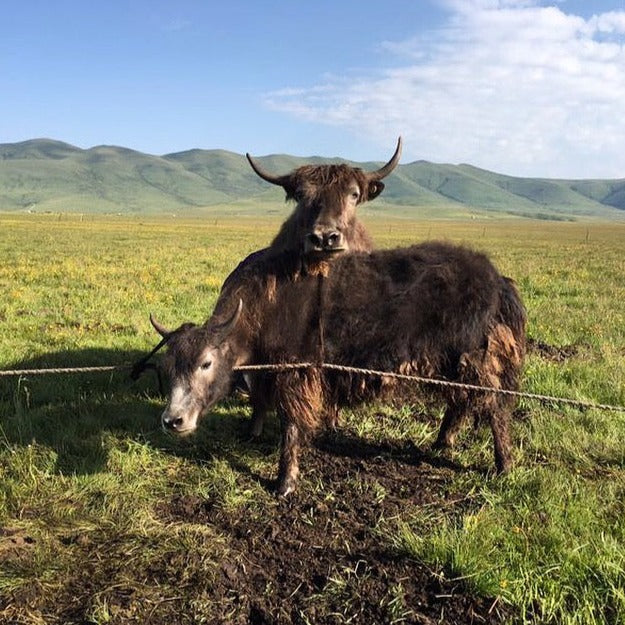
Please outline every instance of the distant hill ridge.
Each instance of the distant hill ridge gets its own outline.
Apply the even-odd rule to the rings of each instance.
[[[243,155],[219,149],[209,150],[194,149],[160,156],[155,156],[118,146],[100,146],[82,149],[63,142],[47,139],[35,139],[17,143],[0,144],[0,210],[62,211],[132,213],[175,213],[180,214],[231,209],[262,213],[284,210],[283,191],[267,184],[255,175]],[[455,165],[418,161],[400,165],[388,179],[386,188],[381,198],[363,208],[372,212],[382,208],[390,214],[417,214],[420,208],[425,214],[458,215],[497,213],[552,219],[571,219],[582,217],[624,220],[625,216],[625,180],[565,180],[506,176],[465,164]],[[266,168],[277,173],[287,172],[304,163],[322,163],[340,160],[317,157],[303,158],[286,155],[273,155],[257,158]],[[380,165],[373,162],[350,163],[369,170]]]

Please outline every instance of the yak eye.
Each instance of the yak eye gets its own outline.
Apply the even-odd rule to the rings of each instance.
[[[356,190],[353,190],[351,194],[351,198],[355,200],[358,200],[360,196],[360,192]]]
[[[211,361],[205,361],[207,362],[203,362],[200,366],[200,369],[204,370],[208,370],[212,364]]]

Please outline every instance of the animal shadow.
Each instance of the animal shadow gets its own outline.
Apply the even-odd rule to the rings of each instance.
[[[325,433],[316,440],[315,447],[319,450],[332,456],[347,458],[365,463],[378,458],[386,458],[401,464],[416,466],[425,465],[438,469],[450,469],[454,471],[466,470],[466,468],[446,457],[444,453],[432,450],[428,447],[422,448],[416,446],[412,440],[386,440],[376,441],[364,439],[353,435],[349,431],[338,430]]]
[[[45,353],[36,357],[13,362],[3,367],[5,371],[58,368],[74,368],[108,366],[120,366],[117,370],[102,372],[31,374],[0,377],[0,436],[7,444],[20,446],[41,445],[53,450],[56,456],[56,470],[63,473],[86,474],[102,471],[107,462],[110,433],[124,433],[131,437],[149,438],[159,427],[153,404],[159,390],[156,378],[147,374],[135,382],[129,378],[130,365],[145,354],[135,350],[127,351],[103,348],[88,348]]]

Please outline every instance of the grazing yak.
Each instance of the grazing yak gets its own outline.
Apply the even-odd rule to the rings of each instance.
[[[356,212],[357,206],[378,196],[384,188],[383,180],[397,167],[401,156],[402,140],[399,136],[395,151],[389,161],[377,170],[367,171],[344,164],[304,165],[287,174],[276,175],[268,172],[247,153],[247,158],[254,172],[265,181],[282,187],[285,191],[287,200],[293,199],[296,203],[295,209],[283,224],[269,247],[253,252],[244,259],[225,280],[222,291],[226,290],[233,284],[237,284],[241,273],[250,265],[284,252],[291,252],[300,256],[303,270],[310,274],[320,274],[327,273],[331,261],[342,253],[349,251],[369,252],[373,249],[372,241],[364,226],[358,219]],[[252,411],[251,434],[254,438],[260,435],[266,414],[272,405],[267,377],[261,374],[249,374],[244,377],[251,392]],[[145,368],[154,368],[146,363],[152,354],[136,363],[132,373],[133,378],[138,377]]]
[[[303,268],[301,255],[292,251],[261,258],[246,266],[223,288],[212,316],[202,325],[185,324],[171,332],[151,317],[152,324],[169,346],[162,363],[171,381],[171,392],[161,420],[165,430],[186,435],[196,429],[199,417],[229,392],[235,366],[265,363],[323,362],[405,373],[512,390],[517,389],[525,350],[525,311],[512,281],[500,275],[485,255],[464,248],[436,241],[401,249],[338,255],[326,276],[309,274]],[[278,493],[286,496],[297,485],[299,444],[334,418],[340,405],[353,405],[379,396],[385,385],[381,378],[314,367],[266,374],[264,388],[280,416],[282,433]],[[485,419],[492,429],[496,469],[502,473],[511,466],[510,416],[513,403],[511,396],[446,387],[439,391],[447,406],[436,445],[449,448],[468,415]]]

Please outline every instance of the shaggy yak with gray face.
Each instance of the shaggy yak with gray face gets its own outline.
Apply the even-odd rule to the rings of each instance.
[[[166,430],[185,435],[195,430],[199,417],[229,392],[235,366],[263,363],[323,362],[421,375],[512,390],[517,389],[525,348],[525,312],[513,282],[499,274],[485,255],[446,243],[431,242],[408,248],[337,256],[326,277],[303,272],[301,255],[290,251],[248,264],[223,289],[211,318],[200,326],[186,324],[171,333],[152,318],[154,327],[169,345],[163,361],[171,383],[171,393],[161,421]],[[380,395],[385,385],[383,379],[314,367],[266,375],[266,390],[280,417],[282,433],[277,493],[285,495],[296,489],[299,445],[336,416],[339,405],[354,405]],[[447,406],[436,444],[440,447],[450,447],[468,415],[485,419],[493,433],[496,470],[503,472],[511,466],[510,416],[513,401],[509,396],[446,388],[440,392]]]

